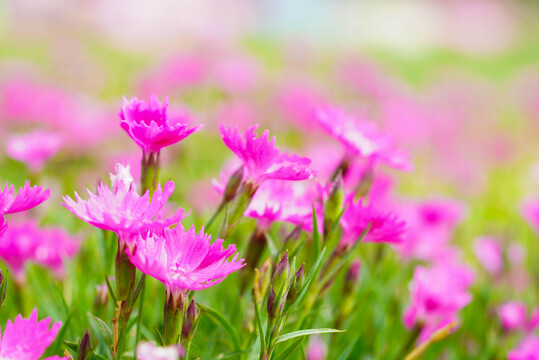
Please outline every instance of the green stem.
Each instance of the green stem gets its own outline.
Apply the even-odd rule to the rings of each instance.
[[[205,231],[208,231],[210,227],[214,221],[221,212],[226,204],[223,200],[219,206],[212,216],[205,225]]]
[[[159,179],[160,165],[160,152],[150,152],[147,156],[144,151],[143,154],[141,168],[141,194],[143,194],[149,190],[151,196],[155,190]]]
[[[164,321],[163,338],[166,346],[180,343],[180,340],[185,309],[186,305],[185,306],[186,294],[180,293],[177,297],[171,294],[167,293],[167,297],[164,310]]]

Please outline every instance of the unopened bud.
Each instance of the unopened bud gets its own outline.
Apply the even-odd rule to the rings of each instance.
[[[187,309],[185,317],[185,320],[182,326],[182,334],[185,339],[190,335],[193,325],[197,319],[198,315],[197,307],[194,299],[192,299]]]
[[[224,190],[223,199],[223,203],[227,203],[234,199],[243,180],[244,173],[243,166],[242,166],[232,174],[228,180]]]
[[[301,223],[297,225],[296,226],[286,237],[284,241],[285,244],[289,243],[287,242],[291,242],[293,243],[297,241],[301,235],[302,231],[302,225]]]
[[[261,302],[268,287],[271,280],[271,261],[269,256],[259,269],[255,269],[254,289],[256,298],[259,303]]]
[[[83,360],[90,359],[92,355],[92,351],[89,334],[87,330],[86,330],[84,335],[81,340],[79,344],[79,348],[77,354],[77,360]]]
[[[303,286],[305,278],[304,269],[304,264],[305,266],[304,262],[294,276],[292,286],[291,286],[287,296],[287,301],[291,302],[295,299],[300,290]]]
[[[274,318],[274,310],[276,298],[276,295],[272,285],[272,287],[270,289],[267,300],[267,311],[268,315],[270,318]]]
[[[286,284],[290,275],[290,270],[288,256],[288,250],[282,258],[278,264],[276,265],[273,278],[272,283],[273,288],[280,292],[281,290]]]

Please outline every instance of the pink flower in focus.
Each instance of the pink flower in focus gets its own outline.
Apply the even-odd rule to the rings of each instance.
[[[94,226],[104,230],[115,231],[119,236],[120,240],[130,246],[135,245],[132,236],[149,229],[157,229],[175,224],[188,216],[182,208],[178,208],[174,215],[166,219],[161,219],[162,209],[176,187],[172,181],[166,183],[164,189],[158,185],[151,199],[147,190],[141,197],[133,187],[126,188],[120,180],[111,191],[107,185],[101,183],[97,188],[97,195],[88,190],[89,200],[82,200],[75,191],[76,202],[68,196],[64,196],[64,206],[76,216]]]
[[[475,255],[483,267],[492,275],[496,275],[501,273],[503,269],[503,256],[502,251],[499,244],[497,240],[487,237],[481,237],[476,239],[473,245],[473,250]]]
[[[6,149],[8,156],[16,160],[26,163],[33,172],[39,172],[43,167],[49,158],[56,154],[62,145],[63,142],[61,136],[55,133],[43,131],[40,130],[24,134],[11,136],[7,141]]]
[[[512,302],[508,302],[504,304],[499,307],[497,312],[503,324],[504,330],[509,331],[513,331],[520,328],[524,328],[526,324],[527,320],[527,311],[526,307],[523,303],[514,301]]]
[[[0,193],[0,214],[9,214],[24,211],[32,208],[42,203],[50,197],[50,190],[43,190],[43,187],[33,186],[32,188],[27,180],[24,187],[19,188],[19,192],[16,196],[15,194],[13,185],[9,186],[7,182],[4,188]]]
[[[410,171],[412,166],[407,155],[396,149],[393,139],[387,135],[379,132],[375,123],[368,121],[355,119],[347,114],[341,109],[333,107],[324,107],[318,109],[316,118],[324,130],[341,142],[347,150],[349,156],[359,156],[368,159],[374,165],[382,163],[394,168],[405,171]]]
[[[124,96],[119,115],[122,120],[121,126],[128,134],[146,153],[155,152],[159,152],[161,148],[174,144],[185,138],[202,127],[201,125],[190,128],[186,124],[189,120],[187,116],[179,117],[176,121],[172,121],[167,117],[168,97],[162,105],[155,95],[151,95],[148,103],[139,100],[135,97],[128,101]]]
[[[49,328],[51,322],[51,318],[47,318],[37,322],[37,311],[35,308],[28,319],[24,319],[21,315],[17,316],[14,322],[8,320],[0,342],[0,359],[6,359],[29,360],[39,360],[47,348],[54,340],[61,326],[61,322],[56,322]],[[63,359],[67,360],[67,357],[61,358],[54,356],[46,359]]]
[[[516,349],[511,350],[508,355],[508,360],[539,360],[539,337],[535,335],[527,335],[524,339],[519,345]]]
[[[175,298],[189,290],[194,291],[205,289],[221,282],[230,274],[244,266],[243,259],[237,261],[238,253],[231,261],[226,260],[236,252],[236,246],[230,245],[224,250],[222,246],[224,240],[218,239],[211,244],[211,236],[205,234],[203,228],[197,235],[193,226],[187,232],[180,223],[173,229],[165,228],[162,235],[148,233],[144,238],[142,235],[138,237],[134,253],[128,252],[131,261],[140,271],[161,281],[167,289],[167,297],[171,296]]]
[[[264,181],[268,179],[295,180],[304,180],[314,177],[315,172],[308,167],[310,163],[310,159],[294,155],[289,155],[285,153],[280,153],[279,149],[275,144],[275,136],[270,141],[268,130],[265,130],[261,136],[257,137],[256,131],[258,125],[248,127],[242,136],[239,132],[238,127],[228,127],[220,123],[219,131],[227,147],[231,149],[242,162],[244,167],[244,180],[259,186]]]
[[[406,230],[406,223],[394,214],[383,212],[372,205],[365,205],[361,199],[354,203],[353,194],[350,194],[345,204],[346,209],[340,221],[343,231],[343,236],[341,240],[341,246],[348,246],[354,243],[367,227],[371,223],[370,229],[362,241],[371,242],[379,242],[398,243],[402,241],[402,237]]]
[[[64,265],[63,260],[76,254],[80,246],[80,242],[59,228],[53,227],[40,229],[38,225],[33,221],[29,220],[21,223],[11,223],[0,243],[0,256],[10,267],[13,272],[15,277],[21,279],[24,275],[24,264],[27,262],[34,262],[51,269],[59,277],[64,276]]]
[[[140,342],[137,347],[137,360],[177,360],[184,355],[183,347],[177,345],[173,345],[165,347],[159,347],[150,342]]]
[[[432,332],[457,319],[458,312],[470,302],[472,297],[468,289],[474,280],[474,274],[470,269],[454,261],[441,261],[428,268],[421,266],[416,267],[410,287],[411,302],[404,314],[404,323],[406,327],[411,328],[417,324],[423,324],[424,328],[420,337],[420,341],[428,338]]]

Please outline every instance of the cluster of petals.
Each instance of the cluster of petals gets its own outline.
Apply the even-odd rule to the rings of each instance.
[[[539,337],[535,335],[527,335],[523,340],[516,349],[511,350],[508,355],[508,360],[539,360]]]
[[[268,129],[266,130],[258,137],[256,132],[258,125],[251,126],[246,129],[242,136],[237,127],[228,127],[224,124],[220,124],[219,130],[225,144],[241,161],[244,167],[244,180],[255,185],[259,185],[264,181],[269,179],[290,180],[302,180],[313,178],[315,174],[313,170],[309,168],[310,163],[310,159],[296,155],[290,155],[285,153],[281,153],[275,143],[275,136],[270,141]]]
[[[19,314],[13,322],[9,319],[0,340],[0,359],[11,360],[39,360],[47,348],[54,340],[61,326],[61,322],[56,322],[50,327],[51,319],[47,318],[40,321],[37,320],[37,311],[35,308],[28,319],[23,318]],[[67,360],[67,357],[62,357],[54,356],[46,358],[46,360],[58,360],[63,359]]]
[[[283,221],[302,226],[305,230],[312,231],[312,213],[313,205],[317,200],[317,190],[312,187],[317,185],[306,182],[290,182],[271,180],[262,184],[255,194],[250,204],[245,213],[246,216],[258,219],[260,228],[268,228],[275,221]]]
[[[98,228],[115,232],[130,246],[132,236],[149,229],[157,229],[177,223],[187,216],[182,208],[178,208],[175,214],[168,218],[162,219],[161,214],[165,204],[174,191],[175,186],[172,181],[167,182],[163,189],[159,183],[151,199],[148,191],[142,195],[138,194],[133,187],[123,186],[123,179],[114,185],[112,190],[105,184],[98,185],[96,195],[88,189],[89,199],[83,201],[75,191],[75,200],[68,196],[64,197],[64,206],[75,215],[81,219]]]
[[[185,354],[183,348],[178,345],[173,345],[165,347],[159,347],[150,342],[144,341],[146,342],[140,342],[137,347],[137,360],[177,360]]]
[[[4,188],[0,193],[0,215],[15,213],[28,210],[42,203],[50,197],[50,190],[45,190],[40,186],[30,186],[28,180],[23,187],[19,188],[19,192],[15,195],[14,185],[9,186],[7,182]]]
[[[380,133],[375,123],[365,120],[358,120],[348,115],[344,110],[334,107],[326,106],[318,109],[316,119],[323,129],[343,144],[350,155],[363,157],[368,159],[373,165],[382,163],[393,168],[405,171],[409,171],[412,167],[409,159],[407,155],[396,148],[394,141],[388,134]]]
[[[409,230],[406,235],[402,244],[396,248],[403,258],[412,258],[431,261],[442,255],[447,245],[451,240],[456,227],[464,217],[465,212],[465,208],[463,204],[457,201],[448,199],[435,199],[423,201],[402,203],[398,207],[397,213],[405,219]]]
[[[80,246],[80,242],[60,228],[54,227],[40,229],[34,221],[27,220],[19,223],[15,222],[11,223],[0,242],[0,256],[10,267],[16,278],[21,278],[24,274],[24,265],[28,262],[33,262],[51,269],[57,276],[61,277],[64,273],[64,259],[74,256],[77,252]]]
[[[168,295],[176,296],[189,290],[194,291],[205,289],[222,281],[230,274],[238,270],[245,265],[242,259],[238,260],[238,253],[230,261],[226,260],[236,253],[236,247],[232,244],[223,250],[223,239],[218,239],[211,244],[211,236],[204,233],[204,228],[197,235],[193,226],[187,231],[179,223],[174,229],[165,228],[162,235],[149,233],[138,237],[134,253],[128,252],[131,262],[142,272],[160,281],[165,285]]]
[[[19,135],[13,135],[7,140],[6,149],[8,156],[14,159],[25,163],[32,171],[37,172],[41,170],[47,161],[59,151],[63,143],[62,137],[56,133],[39,130],[28,133]]]
[[[504,264],[503,255],[501,247],[499,243],[496,239],[489,237],[480,237],[474,241],[473,248],[474,253],[476,257],[483,267],[489,274],[494,275],[499,275],[503,270]]]
[[[533,332],[539,325],[539,307],[534,310],[529,319],[527,315],[527,308],[524,303],[517,301],[511,301],[500,305],[497,311],[505,331],[509,331],[522,330],[526,332]]]
[[[424,326],[420,339],[426,339],[434,331],[456,320],[458,312],[471,302],[472,297],[468,290],[474,280],[474,274],[469,268],[455,261],[447,260],[445,261],[440,261],[429,267],[419,266],[415,269],[410,287],[411,302],[404,315],[404,324],[410,328],[417,324],[421,324]]]
[[[161,148],[177,143],[201,128],[201,125],[190,128],[188,126],[189,116],[185,114],[175,119],[170,119],[167,115],[168,99],[167,97],[162,105],[155,95],[151,95],[149,103],[139,100],[135,97],[130,100],[124,98],[121,104],[121,110],[119,114],[122,121],[121,126],[128,134],[146,153],[155,152],[159,152]]]
[[[4,217],[5,214],[10,214],[28,210],[42,203],[50,197],[50,190],[45,190],[41,187],[35,186],[31,187],[28,181],[26,181],[24,187],[19,188],[19,192],[15,196],[15,191],[13,185],[9,186],[7,182],[4,188],[0,193],[0,239],[7,230],[7,222]]]
[[[367,228],[370,225],[369,229],[362,241],[375,242],[400,243],[406,231],[406,222],[401,219],[395,214],[382,211],[372,204],[365,204],[361,198],[356,201],[353,198],[353,194],[349,194],[345,203],[346,209],[340,221],[343,231],[343,236],[341,240],[341,246],[347,246],[355,242],[358,238]]]

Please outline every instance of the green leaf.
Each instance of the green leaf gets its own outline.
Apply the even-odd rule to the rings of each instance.
[[[64,344],[70,349],[76,352],[78,351],[78,346],[80,345],[76,342],[68,341],[63,341]]]
[[[155,325],[154,328],[154,329],[157,335],[158,340],[161,346],[165,346],[165,342],[163,338],[161,333]]]
[[[300,346],[303,341],[303,337],[299,337],[288,347],[286,349],[273,359],[274,360],[284,360],[289,358]]]
[[[275,258],[279,253],[275,244],[272,237],[270,236],[269,232],[266,232],[265,235],[267,241],[268,249],[272,258]]]
[[[109,281],[107,276],[105,274],[105,280],[109,294],[111,297],[115,305],[117,303],[117,299],[115,295],[112,287]]]
[[[312,204],[313,230],[313,238],[314,252],[314,256],[315,258],[319,256],[320,246],[320,235],[318,231],[317,215],[314,203]]]
[[[265,336],[264,332],[261,318],[260,314],[260,310],[253,289],[252,294],[255,312],[255,319],[257,327],[261,345],[261,349],[265,349],[266,347],[265,340]]]
[[[301,330],[293,332],[288,333],[280,336],[275,340],[275,344],[289,340],[294,338],[312,335],[316,334],[335,333],[344,332],[347,330],[342,330],[326,328],[321,328],[319,329],[313,329]]]
[[[299,304],[300,304],[308,291],[316,274],[318,271],[327,249],[324,247],[321,252],[318,258],[305,279],[304,285],[302,287],[298,292],[298,295],[292,304],[291,304],[285,309],[285,313]]]
[[[358,238],[351,248],[347,251],[337,264],[327,272],[320,282],[321,284],[325,284],[329,281],[336,276],[336,275],[346,263],[348,259],[352,254],[354,250],[366,235],[370,229],[371,223],[369,224]]]
[[[224,316],[214,309],[208,306],[198,303],[199,307],[202,311],[206,313],[219,324],[220,324],[229,335],[233,343],[234,351],[240,351],[241,349],[240,340],[238,335],[235,329],[230,323]]]
[[[113,336],[112,331],[109,327],[103,320],[96,316],[93,316],[94,319],[97,323],[98,324],[101,331],[105,337],[106,340],[109,345],[112,345],[112,340]]]
[[[136,287],[134,292],[133,299],[133,304],[135,303],[145,282],[146,274],[142,274]]]

